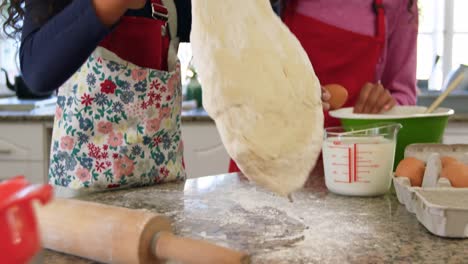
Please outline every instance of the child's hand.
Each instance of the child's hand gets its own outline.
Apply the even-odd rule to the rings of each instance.
[[[331,97],[331,95],[323,86],[321,87],[322,95],[321,97],[322,101],[323,110],[326,111],[330,110],[330,106],[329,101]]]
[[[358,100],[354,108],[354,113],[370,113],[375,114],[390,110],[396,105],[396,101],[392,96],[389,91],[384,88],[381,84],[366,83],[361,90]]]

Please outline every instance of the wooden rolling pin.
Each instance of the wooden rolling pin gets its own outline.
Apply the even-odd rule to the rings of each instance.
[[[82,201],[66,199],[57,199],[43,207],[36,207],[44,247],[53,250],[105,263],[164,263],[167,259],[189,264],[210,263],[216,264],[220,263],[233,264],[250,262],[250,258],[242,253],[201,241],[184,238],[178,238],[171,233],[171,221],[166,217],[141,210],[135,210]]]

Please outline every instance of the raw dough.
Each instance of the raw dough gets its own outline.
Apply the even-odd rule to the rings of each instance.
[[[269,0],[192,0],[192,27],[191,40],[195,64],[202,84],[204,108],[215,121],[222,140],[229,154],[248,178],[280,195],[286,196],[303,186],[316,162],[321,149],[323,132],[323,116],[320,84],[306,53],[299,42],[273,11]]]

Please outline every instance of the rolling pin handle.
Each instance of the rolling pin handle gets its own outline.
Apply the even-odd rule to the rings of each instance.
[[[202,241],[194,240],[186,238],[179,238],[166,231],[161,231],[154,235],[151,244],[153,255],[159,260],[173,260],[185,264],[216,264],[220,263],[229,264],[250,264],[250,257],[243,253]]]

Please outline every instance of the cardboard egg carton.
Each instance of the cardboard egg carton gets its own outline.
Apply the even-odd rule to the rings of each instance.
[[[420,222],[432,233],[439,236],[446,237],[464,238],[468,236],[468,188],[453,188],[448,179],[440,177],[442,166],[441,158],[445,156],[453,157],[465,164],[468,164],[468,144],[447,145],[441,144],[415,144],[407,147],[405,151],[405,157],[412,157],[426,162],[426,169],[421,187],[412,187],[408,178],[404,177],[394,177],[393,181],[398,199],[400,203],[404,204],[408,211],[415,214]]]

